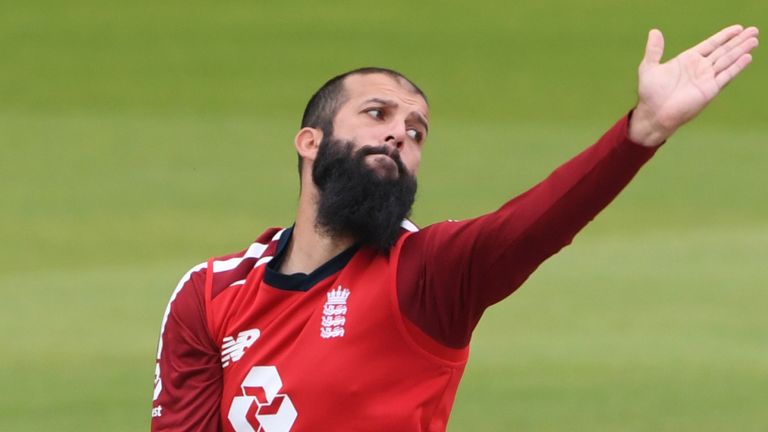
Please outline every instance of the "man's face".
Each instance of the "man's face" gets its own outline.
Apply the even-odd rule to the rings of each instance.
[[[335,139],[353,143],[358,148],[369,146],[379,147],[384,146],[398,153],[405,167],[414,176],[420,164],[422,148],[428,132],[428,107],[423,97],[413,90],[408,83],[383,74],[359,74],[350,76],[345,79],[345,101],[336,114],[333,124],[333,134]],[[365,157],[365,163],[381,177],[397,177],[396,165],[390,156],[382,154],[373,154]]]
[[[323,137],[312,168],[312,177],[318,191],[316,226],[330,236],[350,236],[363,243],[382,251],[388,250],[398,238],[402,220],[408,216],[415,198],[416,186],[415,174],[420,161],[422,145],[426,136],[427,108],[423,98],[389,76],[378,74],[348,76],[346,84],[346,100],[335,117],[333,135]]]

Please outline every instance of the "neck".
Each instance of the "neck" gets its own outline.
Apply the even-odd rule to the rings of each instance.
[[[302,187],[295,224],[290,242],[287,246],[284,257],[278,271],[283,274],[310,273],[334,257],[354,244],[354,239],[350,237],[341,238],[328,236],[317,229],[315,224],[316,216],[316,201],[317,191],[313,188]]]

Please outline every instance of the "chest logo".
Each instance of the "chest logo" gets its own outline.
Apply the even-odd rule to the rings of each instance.
[[[244,354],[246,349],[250,347],[260,336],[260,329],[253,329],[243,331],[238,334],[236,339],[231,336],[224,337],[221,349],[221,359],[223,368],[227,367],[229,364],[238,361]]]
[[[320,336],[325,339],[339,337],[343,337],[345,333],[345,328],[347,308],[347,300],[350,295],[350,290],[339,285],[338,287],[327,292],[327,300],[323,308],[323,312]]]
[[[283,385],[282,380],[275,366],[256,366],[251,368],[241,385],[242,395],[234,396],[228,414],[228,419],[235,432],[290,432],[297,416],[297,411],[288,395],[283,393]]]

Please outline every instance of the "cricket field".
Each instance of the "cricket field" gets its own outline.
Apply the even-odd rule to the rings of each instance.
[[[635,104],[636,68],[650,27],[664,30],[668,58],[732,22],[768,28],[768,7],[764,0],[716,1],[459,1],[324,2],[87,0],[7,2],[0,13],[0,239],[0,431],[138,431],[149,427],[156,346],[162,312],[179,277],[190,267],[212,256],[243,249],[266,227],[292,224],[299,189],[292,141],[307,99],[327,78],[349,69],[375,64],[400,70],[420,85],[431,99],[431,133],[424,151],[414,221],[419,225],[488,213],[532,185],[596,139]],[[768,53],[758,47],[753,64],[701,116],[669,140],[618,199],[560,253],[544,264],[517,293],[489,310],[475,333],[470,361],[457,397],[448,431],[768,431],[768,235]]]

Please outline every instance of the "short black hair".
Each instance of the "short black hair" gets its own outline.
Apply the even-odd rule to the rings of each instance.
[[[363,67],[336,76],[332,78],[313,94],[306,107],[302,118],[301,127],[312,127],[321,129],[325,133],[331,133],[333,126],[333,120],[340,106],[345,102],[344,85],[344,80],[351,75],[384,74],[389,76],[399,81],[403,81],[409,85],[415,93],[417,93],[426,100],[426,96],[421,89],[401,73],[390,69],[378,67]]]
[[[304,111],[300,128],[311,127],[320,129],[325,136],[331,136],[333,132],[333,121],[340,107],[346,100],[344,80],[351,75],[384,74],[389,76],[401,83],[406,83],[413,92],[417,93],[427,101],[427,97],[419,87],[402,74],[391,69],[378,67],[363,67],[343,73],[332,78],[316,91],[310,99]],[[299,174],[301,172],[302,159],[299,155]]]

